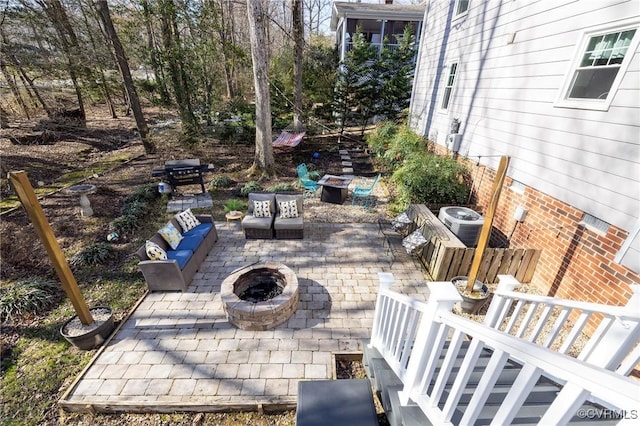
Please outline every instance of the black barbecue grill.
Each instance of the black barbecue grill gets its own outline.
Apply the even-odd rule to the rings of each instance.
[[[167,178],[168,182],[175,191],[176,187],[185,185],[198,184],[201,186],[202,193],[205,193],[203,174],[213,170],[213,166],[210,164],[207,165],[201,164],[199,159],[186,159],[184,160],[177,160],[167,161],[163,169],[156,169],[152,170],[152,177],[158,177],[163,176]]]

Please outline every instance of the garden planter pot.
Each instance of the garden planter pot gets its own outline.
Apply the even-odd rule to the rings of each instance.
[[[476,314],[486,302],[490,294],[489,290],[485,284],[477,280],[474,285],[474,291],[470,294],[465,291],[468,280],[468,276],[458,276],[451,279],[452,282],[460,294],[463,300],[460,305],[463,313],[472,314]]]
[[[110,308],[106,307],[96,307],[90,309],[94,322],[93,324],[86,326],[81,323],[77,315],[73,317],[69,320],[61,327],[60,331],[63,337],[72,344],[82,350],[88,350],[93,349],[101,345],[109,336],[115,327],[113,319],[113,314]]]

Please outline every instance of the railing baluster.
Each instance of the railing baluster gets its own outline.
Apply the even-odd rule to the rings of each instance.
[[[495,350],[492,355],[487,365],[481,378],[459,424],[474,424],[487,400],[494,388],[495,384],[503,370],[510,355],[502,350]]]
[[[483,342],[479,339],[473,339],[463,360],[443,409],[443,416],[446,421],[450,421],[453,415],[476,364],[484,346]]]
[[[567,308],[563,308],[559,314],[543,345],[545,347],[551,347],[551,346],[563,327],[571,311],[571,310]]]
[[[532,342],[536,342],[536,340],[542,331],[548,319],[552,312],[553,306],[549,304],[545,304],[542,312],[539,319],[530,335],[529,334],[528,340]]]
[[[571,330],[568,334],[558,352],[566,354],[573,345],[579,336],[582,330],[587,323],[591,315],[589,312],[582,312]]]
[[[436,378],[435,384],[429,397],[429,403],[431,407],[437,407],[439,403],[453,368],[464,339],[464,334],[457,329],[453,329],[454,331],[453,336],[452,336],[439,372]],[[441,348],[437,355],[439,357],[443,348]],[[425,394],[427,393],[425,388]]]
[[[538,303],[534,302],[530,302],[528,305],[528,310],[525,316],[522,320],[520,327],[514,337],[522,338],[524,334],[528,328],[534,314],[538,307]]]
[[[437,334],[432,346],[432,350],[427,353],[428,357],[424,364],[424,370],[422,373],[422,379],[418,387],[420,389],[424,389],[424,393],[428,393],[426,388],[431,381],[439,360],[439,355],[442,351],[448,334],[449,328],[442,324],[440,324]]]
[[[513,384],[500,407],[494,417],[491,424],[493,426],[499,426],[511,424],[518,411],[534,388],[542,372],[540,369],[530,364],[525,364]]]
[[[510,320],[506,327],[504,331],[509,334],[511,333],[514,326],[519,316],[520,316],[525,305],[525,301],[522,300],[518,300],[518,301],[511,316]]]

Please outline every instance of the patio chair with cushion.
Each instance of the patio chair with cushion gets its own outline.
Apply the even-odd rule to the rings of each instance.
[[[363,207],[368,208],[372,207],[376,200],[372,200],[371,197],[373,191],[380,178],[380,174],[379,173],[369,186],[357,186],[353,189],[352,196],[352,205],[355,205],[357,200],[362,203]]]
[[[303,215],[303,194],[294,194],[276,193],[275,198],[276,199],[277,211],[273,226],[276,239],[302,239],[304,226]]]
[[[273,224],[276,212],[276,202],[274,193],[249,193],[248,198],[248,212],[241,222],[247,239],[273,239]]]

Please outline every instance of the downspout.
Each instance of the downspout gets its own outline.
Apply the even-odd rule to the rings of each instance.
[[[385,29],[386,19],[382,19],[381,26],[381,37],[380,44],[378,47],[378,56],[380,56],[382,51],[382,47],[384,42],[384,35]]]
[[[347,20],[344,16],[340,20],[340,24],[342,29],[341,34],[342,39],[341,46],[340,58],[340,62],[343,62],[345,58],[346,54],[346,38]]]
[[[428,17],[430,2],[426,3],[425,11],[422,22],[420,22],[419,27],[419,35],[416,36],[416,40],[418,40],[419,45],[416,54],[416,65],[414,69],[414,73],[412,85],[412,90],[410,100],[410,114],[408,119],[408,123],[411,128],[412,115],[411,111],[414,104],[414,100],[416,92],[416,82],[419,75],[420,69],[420,55],[424,45],[424,36],[422,30],[424,23],[426,23]],[[426,129],[422,134],[426,133]]]

